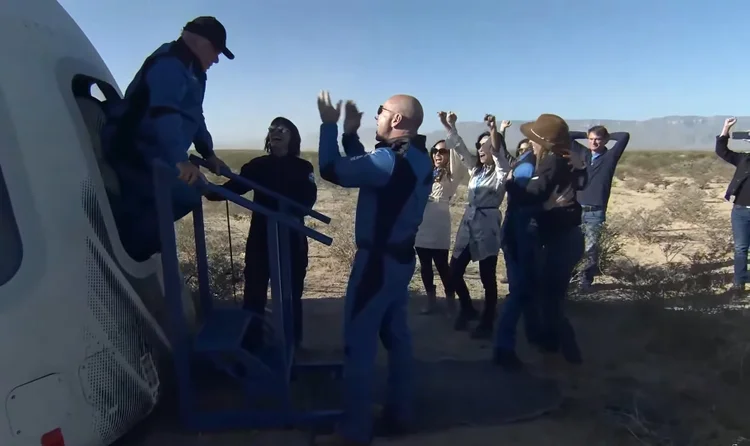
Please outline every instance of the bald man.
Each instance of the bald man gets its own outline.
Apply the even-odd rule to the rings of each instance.
[[[383,434],[397,433],[405,428],[412,416],[412,342],[407,320],[408,286],[415,269],[415,239],[432,186],[432,163],[425,145],[425,136],[417,134],[423,119],[422,106],[416,98],[404,95],[393,96],[378,108],[376,138],[380,142],[367,154],[357,135],[362,115],[353,102],[347,102],[342,141],[346,157],[339,153],[337,123],[340,117],[341,101],[334,107],[327,92],[322,92],[317,101],[322,121],[319,145],[319,169],[322,178],[343,187],[360,189],[355,222],[355,241],[357,248],[345,297],[344,341],[345,345],[344,374],[344,417],[336,435],[328,441],[340,445],[366,445],[371,443],[373,435],[373,384],[378,335],[389,355],[388,393],[382,419]]]

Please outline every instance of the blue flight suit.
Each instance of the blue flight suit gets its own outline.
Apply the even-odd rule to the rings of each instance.
[[[542,209],[537,206],[529,206],[516,202],[511,189],[507,199],[508,206],[502,230],[503,234],[503,251],[508,279],[509,293],[500,310],[494,342],[495,354],[515,352],[517,325],[522,315],[524,316],[527,339],[532,343],[538,341],[540,326],[538,311],[535,305],[536,284],[539,279],[539,262],[541,247],[534,216]],[[520,156],[513,167],[513,182],[521,187],[525,187],[534,175],[536,159],[530,150]]]
[[[135,260],[146,260],[160,249],[151,162],[158,159],[173,167],[178,163],[188,160],[188,151],[192,144],[205,159],[214,155],[212,138],[206,127],[202,106],[206,84],[206,74],[196,57],[183,41],[178,40],[163,45],[148,57],[126,91],[123,100],[106,105],[107,122],[102,131],[102,141],[105,155],[118,177],[122,194],[114,200],[113,211],[124,247]],[[201,194],[194,188],[179,180],[176,169],[172,181],[173,219],[178,220],[200,204]]]
[[[320,129],[319,170],[322,178],[339,186],[360,189],[355,222],[355,241],[357,248],[346,292],[344,330],[345,353],[344,366],[344,416],[339,431],[345,438],[365,444],[371,442],[373,426],[373,387],[378,334],[389,355],[388,392],[384,413],[396,421],[408,423],[412,417],[413,389],[412,341],[407,319],[409,292],[408,287],[415,269],[415,239],[432,187],[432,162],[425,146],[425,137],[420,135],[410,140],[405,138],[379,144],[373,152],[366,153],[356,134],[342,136],[342,143],[347,156],[340,156],[338,144],[338,129],[336,124],[322,124]]]

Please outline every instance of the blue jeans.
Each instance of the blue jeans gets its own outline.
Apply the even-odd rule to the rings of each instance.
[[[606,211],[602,208],[593,207],[591,210],[584,210],[582,213],[582,228],[585,240],[585,251],[586,259],[582,269],[582,283],[590,285],[595,277],[601,274],[599,266],[599,239],[603,225],[606,219]]]
[[[543,242],[541,265],[542,280],[539,281],[540,285],[541,335],[540,345],[544,351],[553,353],[560,351],[569,362],[580,362],[581,356],[573,328],[566,316],[564,310],[564,304],[571,276],[584,251],[584,237],[580,227],[576,226],[546,237]]]
[[[731,221],[734,244],[734,284],[738,286],[743,286],[748,280],[748,271],[747,267],[748,255],[748,250],[750,246],[750,209],[744,206],[734,205],[731,214]]]
[[[342,436],[350,440],[364,444],[371,444],[373,428],[373,388],[378,336],[388,353],[388,371],[386,403],[384,409],[389,417],[406,424],[412,421],[413,379],[412,373],[413,358],[411,334],[408,323],[409,284],[415,269],[416,259],[399,259],[364,249],[358,249],[355,256],[345,298],[344,342],[345,346],[344,371],[344,413],[339,430]]]
[[[537,288],[541,247],[535,222],[533,222],[531,213],[521,210],[507,213],[503,228],[503,251],[508,279],[509,295],[504,301],[499,314],[495,336],[494,349],[509,352],[515,351],[517,323],[523,315],[526,335],[529,342],[534,343],[538,341],[540,334],[538,309],[535,304],[535,297]]]

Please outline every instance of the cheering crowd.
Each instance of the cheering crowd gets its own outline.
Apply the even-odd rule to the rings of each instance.
[[[409,285],[418,261],[427,299],[423,315],[445,311],[455,315],[454,329],[469,330],[473,339],[493,339],[493,361],[506,371],[514,373],[525,366],[515,352],[517,325],[522,318],[526,340],[546,355],[560,355],[570,364],[580,364],[583,359],[572,326],[565,315],[565,299],[572,282],[587,292],[598,274],[599,235],[604,224],[614,171],[629,141],[629,134],[595,126],[584,132],[571,131],[563,117],[548,113],[520,126],[524,138],[510,154],[504,135],[511,123],[485,114],[486,129],[469,148],[457,129],[458,116],[451,112],[437,112],[446,135],[429,148],[419,130],[425,118],[421,103],[410,95],[395,95],[377,108],[376,148],[366,151],[358,136],[362,115],[353,101],[333,104],[327,91],[317,97],[320,116],[319,173],[323,179],[343,187],[359,189],[355,226],[355,254],[344,303],[344,376],[345,414],[330,444],[369,445],[375,432],[372,387],[378,338],[390,355],[387,400],[377,426],[380,434],[405,432],[413,416],[412,342],[408,321]],[[235,55],[226,48],[226,29],[213,17],[199,17],[185,25],[178,40],[164,44],[148,57],[119,102],[107,105],[102,140],[105,156],[123,186],[118,200],[110,199],[120,239],[129,255],[140,262],[161,251],[152,176],[154,160],[176,166],[172,180],[173,215],[179,220],[202,202],[202,194],[196,183],[206,181],[198,167],[187,159],[192,144],[215,172],[228,167],[214,152],[211,134],[206,127],[202,107],[208,70],[222,55],[233,60]],[[312,208],[317,200],[317,186],[312,164],[300,157],[301,139],[297,127],[288,119],[279,116],[271,121],[265,142],[266,155],[247,161],[239,175]],[[725,196],[734,202],[732,221],[735,244],[735,289],[744,290],[750,237],[750,189],[743,188],[750,174],[748,154],[731,151],[727,143],[736,120],[729,118],[717,139],[716,154],[738,168]],[[247,240],[244,309],[263,315],[270,273],[265,216],[254,213]],[[295,344],[302,344],[302,298],[308,259],[307,239],[301,236],[290,242]],[[470,262],[477,262],[484,291],[483,310],[475,309],[463,275]],[[468,201],[458,228],[451,228],[450,201],[468,176]],[[498,312],[497,262],[502,251],[510,290]],[[253,350],[263,344],[261,324],[249,328],[244,347]],[[276,200],[256,190],[254,200],[273,210],[280,209]],[[444,287],[445,306],[438,301],[433,263]],[[245,186],[231,180],[222,187],[236,194],[250,192]],[[342,136],[343,155],[339,149],[339,122],[343,111]],[[223,200],[221,194],[208,194],[207,200]],[[507,209],[504,216],[499,209],[507,195]],[[450,253],[453,230],[456,238]]]

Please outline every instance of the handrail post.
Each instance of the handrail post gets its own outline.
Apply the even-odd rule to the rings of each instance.
[[[295,326],[294,322],[295,318],[294,301],[294,284],[292,280],[292,262],[294,259],[291,251],[290,238],[290,232],[288,226],[277,226],[279,237],[279,251],[281,270],[281,279],[282,285],[280,297],[284,304],[284,316],[286,321],[291,322],[283,327],[286,340],[285,349],[285,364],[287,368],[287,373],[291,374],[291,363],[294,356],[295,344]],[[279,208],[280,212],[293,218],[293,215],[289,211],[289,207],[283,203],[279,203]]]
[[[208,256],[206,243],[203,204],[202,199],[201,202],[193,211],[193,220],[195,244],[195,257],[198,279],[201,309],[200,316],[207,314],[213,309],[213,302],[211,290],[208,261]],[[234,280],[234,274],[231,279]]]
[[[275,360],[281,364],[283,373],[289,369],[287,351],[287,345],[289,341],[285,315],[287,303],[284,298],[283,257],[280,252],[279,221],[273,216],[269,216],[267,220],[267,242],[272,302],[272,316],[275,328],[274,335],[274,343],[275,349],[274,354]],[[285,394],[282,400],[285,405],[291,405],[289,394]],[[278,391],[289,393],[286,386],[280,386]]]
[[[182,298],[182,289],[174,224],[174,215],[171,190],[171,181],[177,181],[175,177],[170,177],[171,171],[156,162],[152,167],[153,175],[156,209],[161,245],[161,259],[163,271],[164,289],[165,298],[168,304],[169,337],[172,348],[175,371],[182,400],[180,406],[180,414],[184,421],[190,417],[193,406],[193,394],[190,382],[190,366],[188,342],[188,330]]]

